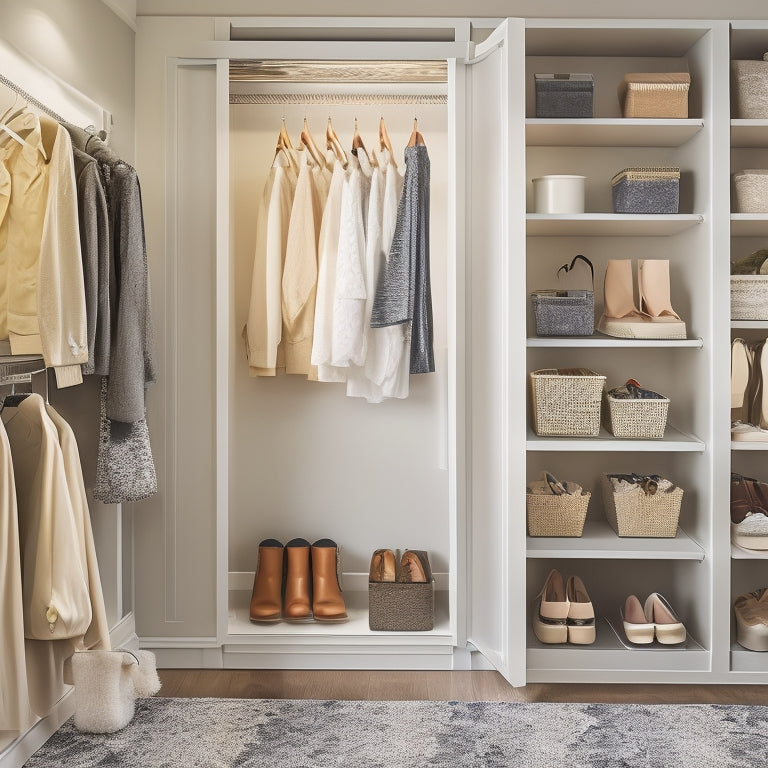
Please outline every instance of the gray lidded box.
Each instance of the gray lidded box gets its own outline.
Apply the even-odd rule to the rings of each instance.
[[[645,214],[677,214],[679,207],[679,191],[680,169],[668,167],[648,167],[644,168],[626,168],[612,178],[612,192],[614,213]]]
[[[535,74],[536,118],[593,118],[594,77],[590,74],[566,73],[568,74]]]
[[[434,579],[426,551],[412,550],[418,556],[427,577],[427,582],[381,582],[369,581],[369,628],[374,631],[431,631],[434,627]],[[396,564],[400,563],[400,552],[396,551]]]

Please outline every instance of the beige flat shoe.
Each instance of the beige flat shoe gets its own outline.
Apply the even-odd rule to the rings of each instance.
[[[666,599],[658,593],[653,593],[646,599],[644,610],[647,621],[655,624],[655,638],[661,645],[678,644],[684,642],[687,636],[686,630],[682,622]]]
[[[572,575],[567,578],[566,597],[569,604],[567,619],[567,639],[570,644],[585,645],[594,643],[596,638],[595,619],[594,609],[591,600],[581,579],[577,576]]]
[[[551,644],[564,643],[568,642],[568,630],[567,621],[569,610],[569,604],[562,574],[557,569],[552,569],[546,579],[544,585],[535,602],[535,610],[533,618],[533,627],[536,637],[543,643]]]
[[[653,642],[655,634],[655,627],[653,622],[647,620],[642,606],[638,598],[634,595],[631,595],[626,598],[625,603],[621,612],[624,631],[628,641],[635,644],[649,644]]]
[[[663,326],[666,338],[686,338],[686,326],[671,306],[669,267],[669,260],[664,259],[640,260],[638,262],[638,287],[640,298],[640,311],[648,315],[652,324]]]

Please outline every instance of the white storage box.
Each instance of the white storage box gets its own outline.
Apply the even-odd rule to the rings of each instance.
[[[548,175],[532,179],[534,190],[534,209],[536,213],[551,214],[576,214],[584,212],[585,181],[586,177],[577,175]]]
[[[768,212],[768,169],[749,169],[737,172],[733,175],[734,189],[733,209],[735,213],[763,213]]]

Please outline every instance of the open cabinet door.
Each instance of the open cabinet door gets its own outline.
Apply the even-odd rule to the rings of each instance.
[[[476,50],[475,57],[468,65],[469,145],[467,176],[469,303],[471,403],[469,547],[468,640],[513,685],[525,685],[525,512],[523,503],[525,482],[525,258],[524,21],[508,18]]]

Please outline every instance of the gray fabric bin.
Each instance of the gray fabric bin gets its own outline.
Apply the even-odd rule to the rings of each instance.
[[[768,60],[731,60],[731,103],[732,117],[736,119],[768,119]]]
[[[594,332],[594,292],[587,290],[570,290],[564,291],[543,290],[532,293],[531,298],[535,320],[537,336],[591,336]]]
[[[369,628],[374,631],[431,631],[434,627],[434,580],[427,552],[422,550],[411,550],[418,556],[427,578],[427,582],[410,582],[402,581],[399,571],[400,551],[396,549],[395,556],[398,581],[386,582],[369,581]]]
[[[594,80],[592,74],[535,74],[536,112],[536,118],[593,118],[593,109]]]
[[[679,186],[680,168],[627,168],[612,178],[612,192],[614,213],[621,214],[677,214],[679,207]]]

